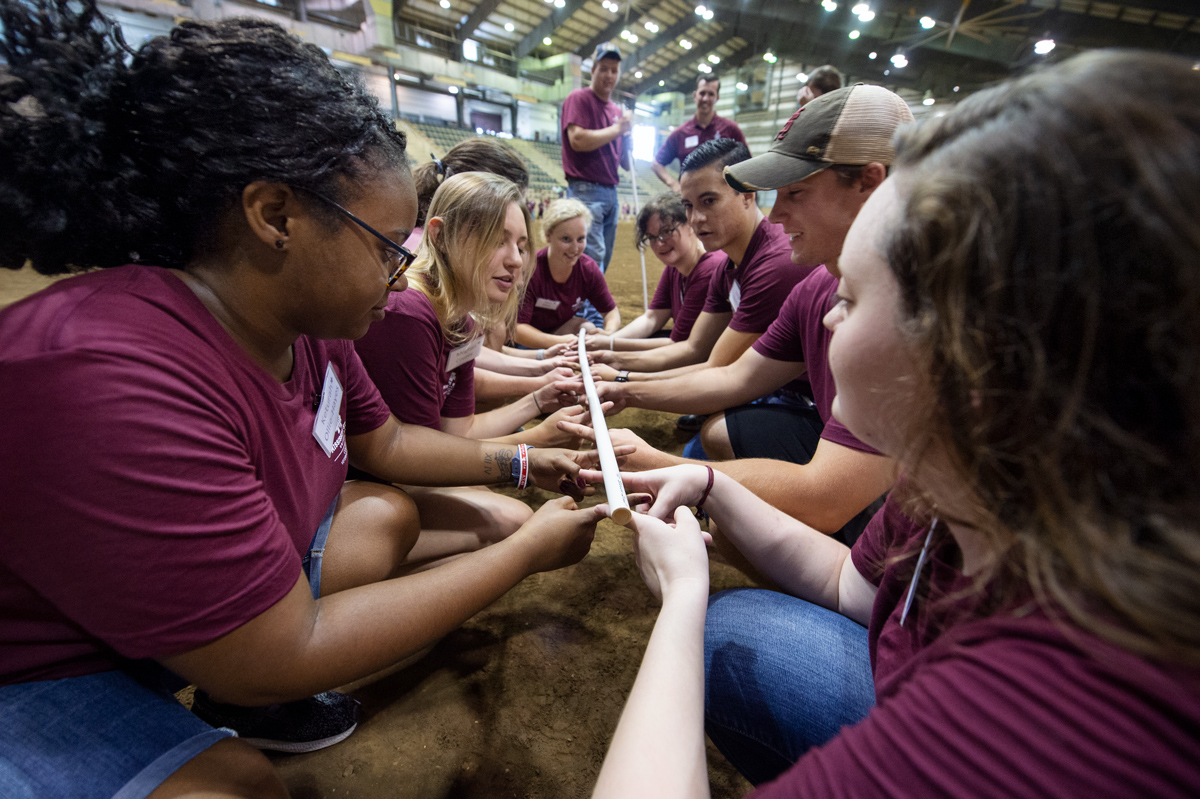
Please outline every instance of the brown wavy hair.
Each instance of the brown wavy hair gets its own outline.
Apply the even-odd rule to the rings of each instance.
[[[424,226],[432,198],[439,187],[447,179],[457,174],[469,172],[482,172],[495,174],[505,178],[515,184],[522,195],[526,192],[529,182],[528,170],[522,157],[511,147],[492,137],[486,136],[478,136],[461,141],[451,148],[442,159],[424,163],[413,170],[413,177],[418,199],[417,227]]]
[[[883,247],[900,286],[907,333],[928,367],[932,402],[906,460],[919,484],[921,455],[933,441],[950,454],[958,482],[971,488],[988,515],[979,526],[995,554],[988,593],[1015,600],[1032,592],[1044,607],[1065,612],[1074,623],[1128,649],[1165,662],[1200,664],[1200,75],[1189,60],[1144,52],[1096,51],[978,94],[942,118],[900,132],[895,170],[903,211]]]

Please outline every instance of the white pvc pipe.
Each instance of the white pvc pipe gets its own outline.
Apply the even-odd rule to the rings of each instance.
[[[585,339],[586,331],[580,329],[578,340],[579,365],[582,371],[585,391],[588,400],[592,427],[595,433],[595,440],[609,506],[609,517],[616,523],[623,525],[628,523],[632,515],[611,442],[601,404],[597,395],[586,354]]]

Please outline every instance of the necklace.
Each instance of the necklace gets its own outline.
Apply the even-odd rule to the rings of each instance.
[[[909,612],[915,597],[915,592],[928,552],[933,532],[936,528],[939,520],[935,517],[925,538],[907,594],[900,621],[901,626],[905,625],[906,618]]]

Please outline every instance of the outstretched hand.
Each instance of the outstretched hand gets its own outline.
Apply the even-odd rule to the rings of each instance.
[[[650,591],[659,601],[673,588],[685,582],[702,583],[704,592],[708,590],[709,572],[706,544],[711,543],[711,537],[700,529],[699,524],[689,508],[682,506],[675,509],[670,523],[636,511],[627,525],[634,533],[633,541],[635,558],[641,576]],[[594,507],[597,512],[608,513],[608,506],[603,504]]]
[[[699,502],[707,484],[708,471],[704,466],[689,464],[641,472],[627,472],[623,470],[621,476],[626,490],[631,496],[631,506],[635,503],[631,495],[648,495],[649,507],[642,512],[662,521],[670,520],[679,506],[693,506]],[[584,469],[579,473],[579,477],[589,484],[602,483],[604,475],[600,471]]]
[[[514,534],[531,543],[534,551],[533,572],[549,571],[577,563],[587,554],[593,541],[596,524],[603,516],[595,507],[580,509],[571,497],[560,497],[547,502]]]

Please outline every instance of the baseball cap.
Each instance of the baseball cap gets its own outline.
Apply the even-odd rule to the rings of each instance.
[[[615,58],[621,61],[621,54],[618,48],[611,42],[605,42],[598,45],[594,51],[593,62],[597,62],[605,58]]]
[[[898,95],[880,86],[857,84],[820,95],[795,112],[778,134],[769,152],[725,168],[724,175],[729,185],[740,192],[777,189],[807,178],[834,165],[863,165],[873,162],[890,165],[895,154],[892,138],[898,126],[914,120],[910,108]]]

